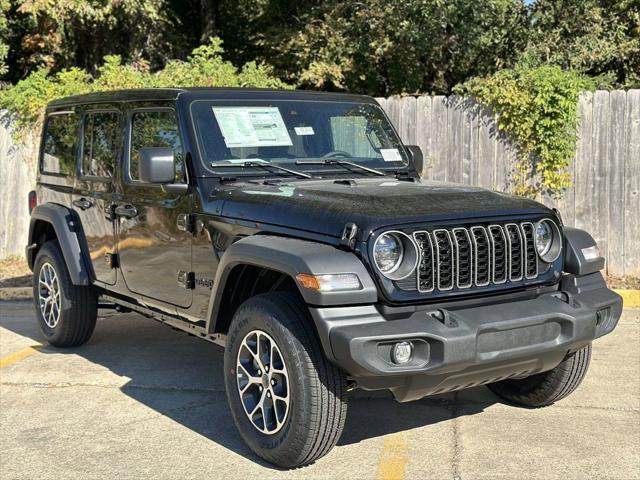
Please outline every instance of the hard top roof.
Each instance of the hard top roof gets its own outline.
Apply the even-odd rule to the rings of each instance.
[[[231,99],[240,100],[244,99],[267,100],[304,100],[350,102],[361,103],[376,103],[372,97],[345,93],[333,93],[298,90],[286,90],[243,88],[153,88],[106,91],[66,97],[52,101],[48,104],[49,108],[82,104],[88,104],[112,102],[176,100],[179,96],[186,96],[187,100],[204,99]]]

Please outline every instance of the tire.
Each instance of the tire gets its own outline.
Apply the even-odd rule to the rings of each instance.
[[[335,446],[343,430],[347,408],[347,390],[345,375],[327,360],[323,352],[306,305],[293,294],[282,292],[274,292],[253,297],[244,302],[235,313],[228,333],[224,360],[226,393],[232,416],[242,438],[254,453],[269,462],[283,468],[299,467],[313,462],[326,454]],[[247,414],[243,401],[256,404],[266,394],[271,398],[272,406],[265,400],[266,414],[254,414],[253,421]],[[271,351],[271,360],[267,359],[262,364],[266,370],[261,377],[256,373],[255,348],[242,347],[246,338],[247,345],[255,343],[262,345],[256,353],[265,358],[263,352]],[[250,384],[241,399],[240,383],[250,378],[263,378],[262,384]],[[241,359],[249,359],[246,373],[236,366]],[[265,373],[269,371],[267,363],[271,363],[271,380],[264,380]],[[288,395],[288,406],[279,398]],[[276,349],[267,347],[269,342],[275,343]],[[269,391],[269,382],[275,382],[275,386]],[[287,371],[283,378],[279,371]]]
[[[510,379],[487,385],[490,390],[501,398],[515,404],[530,407],[542,407],[550,405],[572,393],[580,384],[586,375],[591,357],[591,343],[569,355],[556,367],[552,370],[521,379]]]
[[[57,241],[49,241],[42,246],[38,253],[34,264],[33,275],[33,295],[36,314],[42,332],[49,344],[58,347],[73,347],[83,344],[88,341],[94,330],[97,317],[97,296],[92,286],[77,286],[72,283],[61,251]],[[54,290],[57,288],[58,295],[52,295],[52,291],[45,285],[49,280],[53,286]],[[53,301],[45,302],[48,297],[58,298],[57,302]],[[48,307],[41,308],[41,302],[47,303]],[[54,305],[58,305],[56,318]]]

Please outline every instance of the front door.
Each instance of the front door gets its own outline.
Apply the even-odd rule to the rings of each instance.
[[[128,117],[125,153],[123,168],[122,195],[116,203],[118,253],[121,271],[128,289],[135,294],[176,306],[189,307],[192,301],[192,291],[185,282],[191,269],[191,234],[177,229],[177,216],[191,213],[192,195],[164,192],[160,186],[140,181],[138,173],[139,149],[149,147],[173,148],[176,162],[176,181],[185,182],[184,156],[174,110],[168,107],[146,107],[130,110]]]
[[[79,169],[72,198],[73,209],[77,212],[85,235],[93,268],[97,281],[111,285],[116,282],[116,272],[113,256],[115,252],[115,242],[114,221],[111,209],[113,205],[115,168],[122,145],[122,114],[116,109],[101,109],[85,111],[82,117],[80,133]]]

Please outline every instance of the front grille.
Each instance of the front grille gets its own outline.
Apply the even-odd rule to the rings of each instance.
[[[418,292],[444,291],[503,284],[507,282],[517,282],[523,279],[534,279],[538,277],[538,260],[534,242],[535,229],[531,222],[513,223],[502,225],[476,226],[468,228],[436,229],[432,231],[419,231],[412,233],[420,252],[420,260],[416,277]]]

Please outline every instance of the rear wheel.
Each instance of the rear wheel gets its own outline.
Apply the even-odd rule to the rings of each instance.
[[[550,405],[572,393],[580,384],[586,375],[590,361],[591,353],[591,344],[588,345],[566,357],[559,365],[552,370],[521,379],[510,379],[487,385],[490,390],[498,396],[512,403],[530,407],[541,407]]]
[[[33,291],[36,313],[42,333],[50,344],[59,347],[71,347],[83,344],[91,337],[95,327],[97,316],[97,296],[91,286],[77,286],[72,283],[61,251],[57,241],[49,241],[43,245],[39,251],[34,264]]]
[[[235,314],[229,331],[225,353],[225,381],[227,397],[234,421],[244,441],[257,455],[276,465],[289,468],[308,464],[327,454],[336,443],[342,431],[346,415],[346,382],[343,373],[331,364],[324,355],[306,307],[295,295],[277,292],[256,296],[243,303]]]

